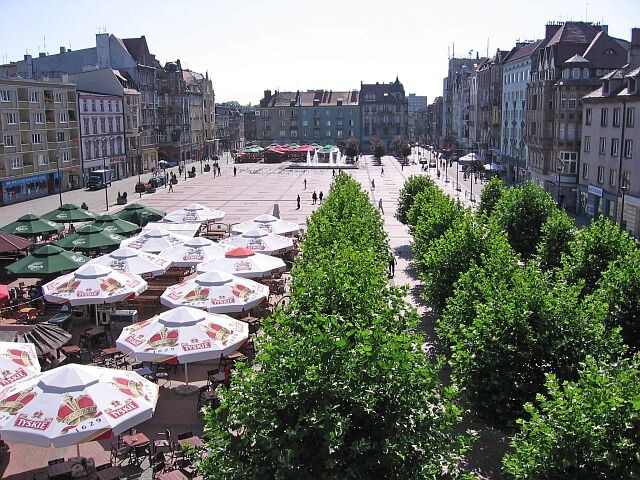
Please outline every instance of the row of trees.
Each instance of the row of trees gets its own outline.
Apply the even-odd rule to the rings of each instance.
[[[638,423],[640,412],[637,351],[640,345],[637,316],[640,303],[640,252],[634,239],[602,217],[579,231],[563,211],[559,211],[548,194],[531,183],[506,190],[496,178],[485,186],[477,213],[462,208],[425,177],[410,177],[400,195],[397,218],[410,226],[414,239],[414,257],[426,300],[441,314],[435,331],[447,352],[454,385],[462,392],[461,401],[475,411],[483,421],[512,435],[512,451],[504,458],[504,471],[516,478],[635,478],[640,472]]]
[[[372,478],[424,479],[461,477],[460,460],[468,447],[471,438],[454,433],[462,412],[452,402],[456,389],[442,388],[436,369],[421,352],[422,337],[415,333],[419,320],[415,310],[405,302],[406,289],[389,285],[387,275],[389,245],[380,216],[358,184],[345,174],[339,173],[324,203],[310,218],[302,246],[303,253],[292,272],[290,304],[262,322],[264,335],[259,338],[254,368],[240,366],[235,372],[229,390],[222,392],[222,404],[216,411],[206,410],[206,433],[212,454],[199,462],[198,469],[205,478],[359,479]]]

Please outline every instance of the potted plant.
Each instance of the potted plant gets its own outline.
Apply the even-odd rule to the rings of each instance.
[[[204,165],[204,172],[209,172],[211,168],[209,164],[208,163]]]
[[[125,192],[122,193],[118,192],[117,203],[119,205],[123,205],[127,203],[127,193]]]

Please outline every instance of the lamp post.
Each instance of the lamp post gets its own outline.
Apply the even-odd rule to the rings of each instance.
[[[105,183],[104,181],[105,187],[105,197],[106,211],[108,211],[109,204],[108,203],[108,183],[105,177]],[[106,158],[103,152],[103,171],[107,172],[106,171]]]
[[[458,196],[459,194],[460,189],[459,184],[459,161],[456,161],[456,190]]]
[[[139,185],[142,183],[141,180],[142,160],[141,158],[140,147],[140,137],[138,137],[137,148],[137,159],[138,179],[138,183]],[[142,196],[142,190],[138,186],[139,194],[139,198],[143,197]]]
[[[445,159],[445,184],[449,183],[448,176],[448,171],[449,159]]]
[[[473,196],[473,184],[474,184],[472,176],[475,174],[475,168],[472,163],[470,168],[469,169],[469,174],[470,194],[470,201],[474,203]]]
[[[62,185],[62,180],[60,172],[60,154],[59,150],[56,150],[55,159],[56,157],[56,167],[57,171],[58,189],[60,206],[62,206],[63,205],[62,200],[62,195],[61,191]]]
[[[622,195],[621,205],[620,220],[619,226],[621,230],[625,230],[626,224],[625,226],[624,213],[625,195],[628,188],[628,187],[624,182],[624,176],[622,182],[623,184],[620,188]]]

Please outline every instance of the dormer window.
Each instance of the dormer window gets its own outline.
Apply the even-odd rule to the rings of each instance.
[[[605,56],[606,55],[615,55],[616,53],[616,52],[613,48],[609,48],[604,51]]]
[[[564,68],[563,71],[563,79],[569,79],[570,77],[570,69],[568,68]]]
[[[579,79],[580,77],[580,68],[573,68],[572,71],[572,78],[575,79]]]
[[[633,95],[634,94],[636,93],[637,84],[636,79],[630,78],[628,78],[627,81],[628,82],[627,85],[628,93]]]
[[[583,68],[583,77],[584,79],[588,79],[590,75],[589,73],[589,69],[587,68]]]

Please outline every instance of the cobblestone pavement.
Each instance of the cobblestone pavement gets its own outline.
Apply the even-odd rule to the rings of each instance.
[[[288,170],[281,164],[236,164],[236,177],[233,173],[233,165],[221,163],[222,176],[214,178],[212,173],[198,174],[194,179],[181,179],[172,192],[160,187],[156,193],[141,196],[129,193],[129,203],[136,202],[170,212],[194,201],[226,212],[225,223],[233,224],[248,220],[262,213],[271,213],[275,203],[279,207],[281,218],[304,225],[307,218],[319,205],[312,205],[312,192],[327,194],[332,180],[332,169],[317,169]],[[347,171],[368,191],[373,204],[378,207],[381,199],[385,226],[392,248],[397,257],[397,262],[394,284],[410,286],[409,300],[417,306],[421,314],[430,317],[414,294],[418,284],[415,274],[411,269],[410,235],[407,228],[394,218],[399,192],[405,180],[411,175],[423,173],[419,164],[402,167],[395,158],[387,156],[380,163],[368,156],[360,160],[360,168]],[[161,395],[154,418],[136,428],[150,437],[168,428],[175,433],[191,431],[197,434],[202,433],[203,423],[196,411],[196,396],[186,397],[175,394],[172,387],[184,381],[182,371],[178,370],[177,376],[172,377],[172,385],[161,385]],[[76,447],[60,448],[43,448],[11,443],[9,461],[0,464],[0,477],[15,480],[33,478],[30,470],[47,465],[47,461],[55,458],[75,456]],[[5,225],[24,213],[42,214],[58,206],[58,197],[51,196],[0,209],[0,224]],[[104,211],[104,192],[63,192],[63,202],[80,203],[84,201],[98,212]],[[109,460],[110,442],[103,441],[84,444],[80,447],[81,455],[96,458],[96,465]],[[466,187],[458,193],[443,174],[439,180],[432,169],[430,174],[446,192],[470,205]],[[196,364],[189,367],[191,383],[204,384],[209,364]],[[113,183],[112,191],[131,191],[137,178]],[[149,470],[130,469],[126,471],[130,478],[151,478]],[[111,204],[108,213],[113,213],[122,208]],[[296,210],[296,196],[301,196],[301,208]],[[376,188],[371,188],[373,179]],[[305,178],[308,186],[304,190]]]

